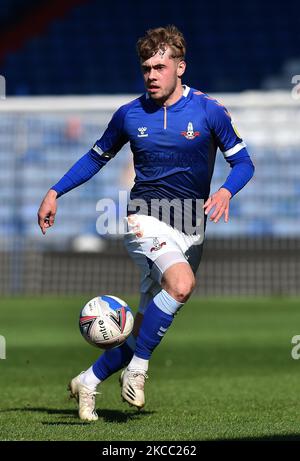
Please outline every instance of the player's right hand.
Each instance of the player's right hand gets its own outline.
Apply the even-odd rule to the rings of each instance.
[[[54,190],[50,189],[44,198],[42,202],[38,211],[38,223],[41,230],[44,235],[47,228],[53,226],[57,209],[57,202],[56,204],[57,192]]]

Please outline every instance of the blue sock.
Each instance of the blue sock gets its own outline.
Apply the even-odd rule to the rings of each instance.
[[[158,345],[171,324],[178,309],[183,305],[170,296],[166,291],[163,290],[148,304],[136,343],[135,356],[144,359],[149,360],[153,351]]]
[[[134,352],[135,340],[132,334],[127,340],[127,341],[120,346],[116,348],[105,351],[93,365],[93,371],[96,377],[102,381],[107,378],[115,372],[127,366],[130,361],[132,357]]]

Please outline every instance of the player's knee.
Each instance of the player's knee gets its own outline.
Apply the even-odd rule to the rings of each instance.
[[[178,301],[183,303],[186,302],[192,293],[193,290],[195,286],[195,283],[193,279],[186,281],[178,286],[176,296]]]
[[[195,287],[195,279],[194,277],[190,277],[188,278],[182,279],[171,285],[165,287],[166,291],[168,291],[171,296],[179,302],[181,303],[185,303],[187,301]]]

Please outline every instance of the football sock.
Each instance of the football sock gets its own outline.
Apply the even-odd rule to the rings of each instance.
[[[101,381],[105,380],[107,378],[115,372],[127,366],[131,359],[133,355],[135,347],[135,339],[132,334],[131,334],[125,343],[124,343],[118,347],[105,351],[93,365],[92,367],[94,375]]]
[[[148,369],[148,365],[149,361],[138,357],[134,354],[131,360],[129,366],[128,364],[128,369],[133,370],[142,370],[146,373]]]
[[[158,345],[171,324],[176,313],[183,305],[176,300],[168,293],[164,290],[161,290],[148,305],[146,310],[136,343],[136,346],[134,356],[145,360],[149,360],[153,351]],[[131,361],[128,368],[133,368]]]
[[[80,379],[81,383],[89,388],[94,390],[101,381],[101,380],[97,378],[93,371],[93,367],[91,366],[90,368],[80,375]]]

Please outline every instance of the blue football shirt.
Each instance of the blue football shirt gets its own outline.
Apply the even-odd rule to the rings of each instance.
[[[120,107],[114,114],[105,132],[88,153],[78,160],[64,176],[51,188],[57,191],[58,197],[87,181],[99,171],[109,160],[115,156],[125,143],[130,142],[136,175],[135,182],[130,194],[130,200],[141,199],[148,205],[147,213],[163,219],[161,205],[153,202],[180,200],[179,212],[182,219],[187,212],[194,222],[202,207],[199,203],[199,199],[205,201],[209,196],[217,149],[220,148],[226,160],[231,165],[231,172],[222,186],[230,191],[233,197],[250,180],[254,172],[254,166],[249,156],[244,142],[238,133],[226,108],[215,99],[200,91],[184,86],[183,95],[177,102],[169,106],[159,106],[146,94]],[[140,212],[132,201],[127,213]],[[169,224],[174,224],[172,207]]]
[[[248,156],[245,144],[235,129],[230,115],[224,106],[206,94],[185,86],[182,97],[173,105],[160,107],[146,94],[131,102],[121,107],[116,111],[103,135],[95,144],[92,150],[99,154],[105,163],[117,153],[125,143],[129,141],[133,156],[136,178],[130,195],[130,199],[141,198],[148,201],[154,198],[207,199],[210,191],[210,184],[214,168],[216,154],[218,146],[227,159],[244,149],[244,155]]]

